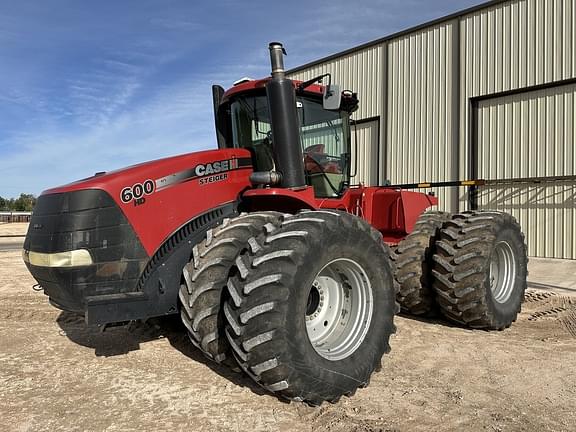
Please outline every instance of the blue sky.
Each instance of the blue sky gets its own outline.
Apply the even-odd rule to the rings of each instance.
[[[93,174],[148,160],[215,147],[210,87],[215,82],[227,88],[237,79],[246,76],[258,78],[269,74],[267,43],[276,40],[283,42],[288,52],[285,65],[290,68],[482,2],[478,0],[371,0],[359,2],[332,0],[278,2],[264,1],[105,0],[93,1],[69,0],[0,0],[0,182],[0,196],[15,197],[22,192],[38,194],[44,189],[69,182]]]

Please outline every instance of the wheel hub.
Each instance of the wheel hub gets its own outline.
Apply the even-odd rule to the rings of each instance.
[[[370,325],[373,311],[373,303],[371,285],[365,272],[359,264],[349,259],[338,259],[330,262],[317,274],[309,293],[306,312],[306,326],[309,339],[317,353],[328,360],[340,360],[349,356],[358,348],[364,339]]]
[[[514,289],[514,285],[516,277],[516,258],[511,247],[507,241],[500,241],[495,245],[490,262],[490,287],[495,301],[502,304],[508,301]]]

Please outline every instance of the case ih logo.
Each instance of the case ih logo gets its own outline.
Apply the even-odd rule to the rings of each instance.
[[[145,196],[175,185],[197,179],[199,185],[205,185],[225,180],[228,178],[227,172],[239,169],[248,168],[252,166],[250,158],[235,158],[231,159],[221,160],[203,164],[199,164],[190,169],[185,170],[159,178],[155,180],[147,180],[141,184],[138,183],[132,186],[123,188],[121,194],[121,201],[126,204],[133,202],[135,206],[145,203],[146,199]]]
[[[216,174],[238,168],[238,159],[231,159],[229,160],[218,161],[211,163],[205,164],[201,164],[197,165],[194,169],[195,174],[199,177],[214,174]]]

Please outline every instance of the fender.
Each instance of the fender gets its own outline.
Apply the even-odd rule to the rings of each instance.
[[[383,187],[366,187],[363,192],[363,217],[375,228],[381,232],[385,241],[390,244],[396,244],[412,232],[419,215],[431,206],[437,205],[438,201],[437,197],[426,195],[421,193]]]
[[[308,186],[297,190],[277,188],[255,189],[250,189],[244,192],[241,197],[242,201],[242,211],[276,211],[290,213],[296,213],[298,210],[307,209],[313,210],[318,208],[315,200],[313,187]]]
[[[180,287],[182,275],[182,270],[191,258],[193,247],[204,239],[208,230],[222,223],[224,218],[237,216],[237,201],[210,210],[192,219],[177,230],[169,237],[149,260],[138,282],[136,292],[114,294],[88,297],[87,302],[86,320],[88,324],[102,324],[134,320],[166,315],[177,313],[178,294]]]

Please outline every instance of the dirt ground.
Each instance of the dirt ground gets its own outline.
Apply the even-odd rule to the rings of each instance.
[[[29,223],[10,223],[0,222],[0,237],[4,236],[15,235],[25,235],[27,231]]]
[[[210,363],[190,345],[177,321],[165,319],[100,332],[98,328],[88,328],[81,319],[53,308],[42,293],[31,290],[34,282],[22,262],[20,250],[0,249],[0,431],[143,431],[166,430],[209,431],[498,431],[575,431],[576,424],[576,296],[541,290],[529,290],[522,313],[512,328],[501,332],[473,331],[453,326],[441,321],[423,321],[400,316],[396,320],[398,331],[391,342],[392,352],[384,358],[383,370],[373,376],[370,386],[336,404],[313,408],[300,403],[285,403],[262,391],[248,379]]]

